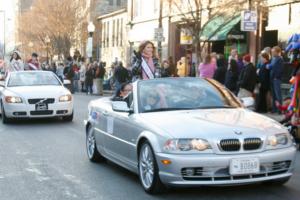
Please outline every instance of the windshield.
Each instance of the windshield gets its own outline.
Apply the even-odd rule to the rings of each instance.
[[[166,79],[160,79],[144,81],[140,81],[138,84],[138,92],[139,112],[153,112],[158,111],[177,110],[200,109],[229,108],[234,108],[241,107],[241,104],[237,98],[223,86],[219,85],[214,82],[203,79],[193,78],[168,78]]]
[[[51,72],[19,72],[17,73],[11,73],[8,83],[8,87],[25,86],[30,86],[49,85],[61,85],[61,84],[54,74]]]

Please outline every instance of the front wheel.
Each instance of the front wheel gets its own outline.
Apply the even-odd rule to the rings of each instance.
[[[159,177],[159,171],[158,166],[156,162],[155,156],[152,149],[151,145],[147,142],[144,142],[141,146],[139,153],[139,160],[138,164],[139,172],[139,177],[142,185],[145,191],[150,194],[155,194],[163,192],[165,189],[165,187],[161,181]]]
[[[89,126],[86,137],[86,145],[87,153],[88,157],[91,162],[99,162],[104,160],[104,158],[99,152],[97,148],[96,141],[95,132],[94,134],[94,129],[91,127],[93,126]]]
[[[67,122],[71,122],[73,120],[74,112],[74,110],[71,115],[67,116],[65,116],[64,115],[63,120]]]
[[[7,117],[5,113],[4,105],[1,103],[1,115],[3,124],[6,124],[10,122],[11,120],[8,118]]]

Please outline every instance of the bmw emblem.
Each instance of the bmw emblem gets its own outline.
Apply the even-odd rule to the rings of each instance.
[[[240,131],[235,131],[233,132],[237,135],[242,135],[242,132]]]

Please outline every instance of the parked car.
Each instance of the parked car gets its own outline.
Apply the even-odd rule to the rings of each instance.
[[[152,194],[160,192],[166,186],[230,185],[247,184],[262,182],[283,184],[289,180],[292,175],[295,163],[296,148],[293,139],[286,129],[276,121],[247,109],[232,93],[219,83],[210,79],[188,78],[163,78],[151,80],[137,81],[133,84],[133,90],[125,101],[111,101],[108,97],[92,101],[88,104],[88,117],[86,121],[86,146],[88,158],[93,162],[108,159],[137,174],[145,191]]]
[[[47,71],[20,71],[18,72],[13,72],[9,73],[5,81],[0,84],[0,99],[2,122],[7,123],[18,118],[29,118],[62,117],[66,121],[73,121],[73,98],[69,90],[65,88],[60,80],[53,72]]]

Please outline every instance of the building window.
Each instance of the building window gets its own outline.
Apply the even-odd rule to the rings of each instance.
[[[115,20],[113,20],[112,34],[112,45],[114,48],[115,44]]]
[[[107,39],[106,43],[106,47],[109,47],[109,22],[107,22],[106,27],[106,31],[107,29],[106,34],[106,41]]]
[[[117,6],[121,6],[121,0],[117,0],[116,4]]]
[[[114,0],[109,0],[109,5],[112,6],[114,5]]]
[[[102,23],[102,45],[105,49],[106,45],[105,47],[106,43],[106,23],[104,23],[106,22]]]
[[[117,19],[117,26],[116,30],[117,28],[116,37],[116,46],[119,46],[119,36],[120,32],[119,19]]]
[[[123,19],[121,19],[120,26],[120,46],[123,46]]]

